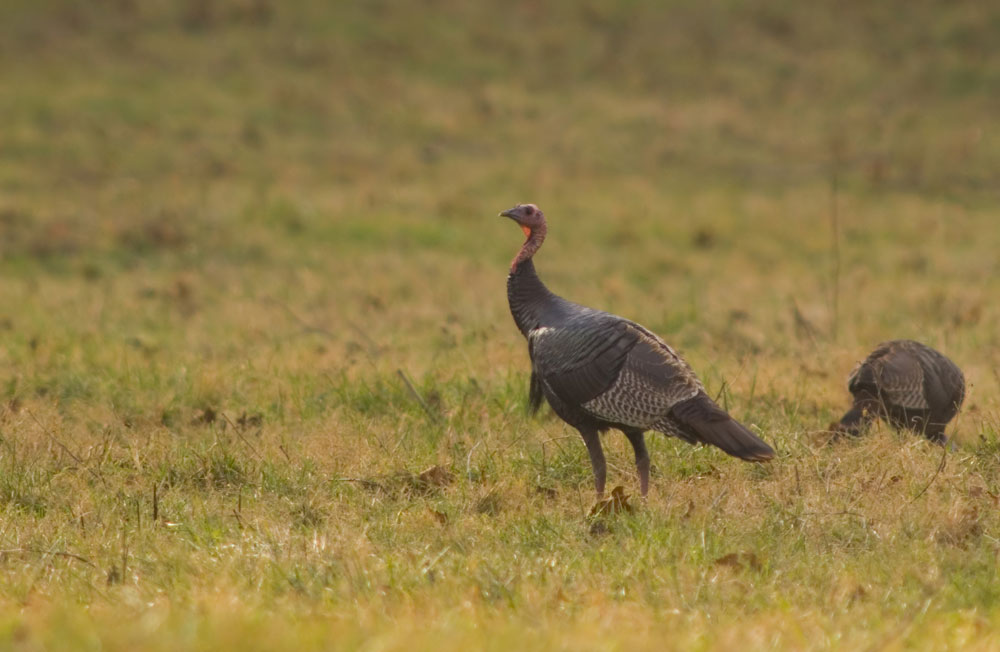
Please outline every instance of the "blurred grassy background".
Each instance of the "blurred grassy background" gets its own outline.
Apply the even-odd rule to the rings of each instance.
[[[1000,12],[986,3],[9,1],[0,10],[0,600],[18,608],[9,639],[49,645],[81,640],[126,648],[159,631],[163,645],[265,645],[306,613],[318,620],[293,631],[303,646],[320,645],[337,631],[361,644],[389,626],[386,648],[406,644],[425,618],[440,623],[433,632],[476,643],[449,608],[472,584],[487,598],[471,612],[498,640],[525,642],[519,626],[539,612],[546,614],[527,641],[542,648],[616,599],[624,612],[627,605],[642,629],[688,623],[694,640],[723,645],[748,626],[778,647],[836,646],[839,639],[871,645],[894,632],[916,599],[842,587],[844,577],[939,590],[941,618],[906,628],[902,641],[949,642],[978,619],[952,609],[984,605],[996,625],[996,591],[987,590],[997,520],[972,507],[1000,490],[989,463],[995,459],[1000,309]],[[762,477],[713,453],[654,438],[654,499],[625,530],[614,530],[621,556],[605,556],[580,517],[577,491],[590,483],[584,449],[554,420],[528,420],[523,414],[528,366],[524,345],[508,317],[503,281],[521,233],[494,216],[519,200],[537,202],[548,214],[551,235],[537,260],[543,278],[560,295],[630,317],[657,331],[689,358],[711,390],[788,456]],[[852,365],[883,338],[915,337],[944,350],[965,369],[972,389],[953,431],[967,466],[949,467],[950,483],[913,521],[895,522],[872,557],[831,554],[823,531],[796,532],[802,547],[785,558],[779,505],[787,496],[704,516],[704,526],[736,529],[730,534],[773,561],[740,597],[705,582],[705,558],[645,560],[675,569],[666,584],[640,579],[639,597],[621,606],[628,549],[678,527],[680,549],[700,539],[685,508],[720,504],[692,483],[708,468],[715,486],[737,495],[797,486],[799,510],[812,499],[857,513],[852,473],[906,477],[895,485],[901,504],[916,496],[938,464],[937,451],[883,432],[845,453],[814,446],[808,433],[827,424],[847,405],[844,378]],[[584,564],[589,607],[567,588],[556,609],[530,581],[495,605],[506,549],[558,548]],[[374,497],[353,481],[420,470],[436,462],[460,475],[458,485],[429,500],[452,518],[464,544],[441,541],[434,518],[399,523],[426,498],[376,492]],[[985,584],[974,600],[921,574],[941,546],[941,523],[964,531],[950,571]],[[442,550],[463,550],[443,587],[426,585],[428,561]],[[799,477],[805,455],[817,467],[845,463],[840,498],[831,499],[829,475]],[[859,625],[856,612],[825,614],[829,596],[846,592],[855,611],[872,608],[863,597],[886,604]],[[149,521],[154,484],[169,517],[184,522],[186,536]],[[611,436],[612,476],[630,487],[628,452]],[[483,512],[514,537],[479,549]],[[592,624],[578,641],[613,648],[614,623]],[[127,613],[153,620],[111,637],[99,627]],[[869,456],[890,464],[905,441],[905,471],[863,468]],[[891,520],[891,504],[873,503],[864,518]],[[346,554],[346,567],[326,575],[315,565]],[[434,416],[428,417],[400,378],[411,378]],[[726,614],[743,601],[755,605],[750,621]],[[803,574],[817,553],[830,575]],[[247,636],[223,617],[225,599]],[[532,493],[537,484],[558,496],[546,503]],[[911,581],[889,562],[912,562]],[[714,617],[732,625],[708,637]],[[93,566],[53,552],[74,550]],[[800,602],[780,603],[794,584]]]

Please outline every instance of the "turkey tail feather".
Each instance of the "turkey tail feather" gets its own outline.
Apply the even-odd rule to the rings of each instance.
[[[533,414],[537,413],[540,408],[543,398],[543,389],[540,380],[534,370],[531,374],[529,386],[529,413]]]
[[[774,457],[774,450],[766,443],[744,426],[735,420],[704,393],[700,394],[674,405],[669,415],[699,442],[714,445],[730,455],[749,461],[767,461]]]

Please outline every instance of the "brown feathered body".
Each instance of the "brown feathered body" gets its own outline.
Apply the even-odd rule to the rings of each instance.
[[[643,433],[652,429],[693,443],[709,443],[736,457],[752,461],[770,460],[775,454],[771,447],[740,423],[733,419],[705,393],[705,389],[689,365],[662,339],[639,324],[615,315],[575,304],[550,292],[538,277],[532,259],[546,233],[544,218],[534,205],[521,205],[503,213],[523,224],[521,212],[530,209],[535,219],[530,229],[525,227],[528,239],[512,266],[508,281],[508,299],[514,321],[527,340],[532,366],[529,400],[535,409],[544,397],[557,415],[580,432],[590,454],[598,495],[603,493],[606,473],[599,433],[612,427],[625,433],[634,448],[643,496],[647,492],[649,464]]]
[[[881,417],[897,428],[908,429],[924,435],[930,440],[941,443],[945,441],[945,427],[957,413],[963,402],[965,394],[964,375],[955,363],[939,352],[919,342],[911,340],[896,340],[881,343],[849,376],[848,387],[854,399],[852,406],[837,425],[836,430],[858,435],[873,419]]]

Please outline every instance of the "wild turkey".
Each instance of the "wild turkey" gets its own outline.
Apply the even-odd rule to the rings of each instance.
[[[520,204],[499,214],[517,222],[528,237],[511,265],[508,281],[509,306],[517,327],[527,339],[532,368],[528,401],[533,411],[539,408],[543,395],[557,415],[580,432],[590,455],[598,498],[604,493],[606,469],[599,433],[611,428],[622,430],[633,447],[642,496],[647,495],[650,464],[644,437],[645,430],[654,430],[692,442],[713,444],[731,455],[750,461],[767,461],[775,455],[771,447],[731,417],[706,394],[704,387],[684,360],[659,337],[638,324],[612,314],[575,304],[550,292],[536,274],[532,258],[542,244],[548,230],[543,213],[533,204]]]
[[[882,343],[850,374],[847,386],[854,398],[853,406],[831,430],[857,435],[875,418],[882,417],[895,427],[909,429],[924,435],[931,441],[944,443],[946,439],[944,433],[945,426],[957,413],[964,399],[965,385],[963,373],[952,361],[937,351],[921,343],[910,340],[896,340]]]

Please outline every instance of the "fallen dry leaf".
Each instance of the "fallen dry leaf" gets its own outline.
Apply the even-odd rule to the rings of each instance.
[[[449,471],[446,467],[439,465],[435,465],[425,470],[418,475],[418,481],[424,485],[430,487],[442,487],[450,485],[454,480],[454,474]]]
[[[477,513],[487,515],[494,516],[500,513],[501,509],[501,502],[499,497],[495,491],[492,491],[478,500],[475,507]]]
[[[990,500],[995,506],[1000,506],[1000,496],[980,486],[973,486],[968,489],[968,496],[974,498],[981,498]]]
[[[556,489],[549,487],[545,487],[540,485],[535,487],[535,493],[541,495],[546,498],[551,499],[556,498],[558,494]]]
[[[618,513],[625,512],[630,513],[634,511],[633,506],[628,503],[629,495],[625,493],[623,486],[616,486],[612,491],[610,496],[599,501],[592,507],[589,516],[594,517],[594,516],[611,515]]]
[[[206,424],[205,425],[213,423],[217,418],[217,412],[212,407],[208,406],[199,411],[199,412],[192,421],[192,425]]]
[[[390,493],[405,492],[412,492],[417,495],[424,495],[430,493],[435,489],[449,485],[454,481],[455,476],[446,467],[435,465],[418,474],[406,471],[380,476],[375,476],[364,478],[353,478],[349,480],[359,483],[363,489],[374,491],[381,491]]]
[[[447,525],[449,520],[447,514],[443,512],[436,510],[432,508],[428,508],[428,510],[435,519],[442,525]]]
[[[718,566],[727,566],[739,570],[746,568],[756,571],[760,571],[762,567],[761,560],[752,552],[738,552],[725,555],[715,560],[714,564]]]
[[[607,524],[604,520],[595,520],[591,525],[589,529],[589,534],[592,536],[602,536],[608,534],[610,531]]]
[[[258,427],[262,425],[263,421],[263,415],[260,413],[249,414],[244,410],[235,423],[241,428]]]

